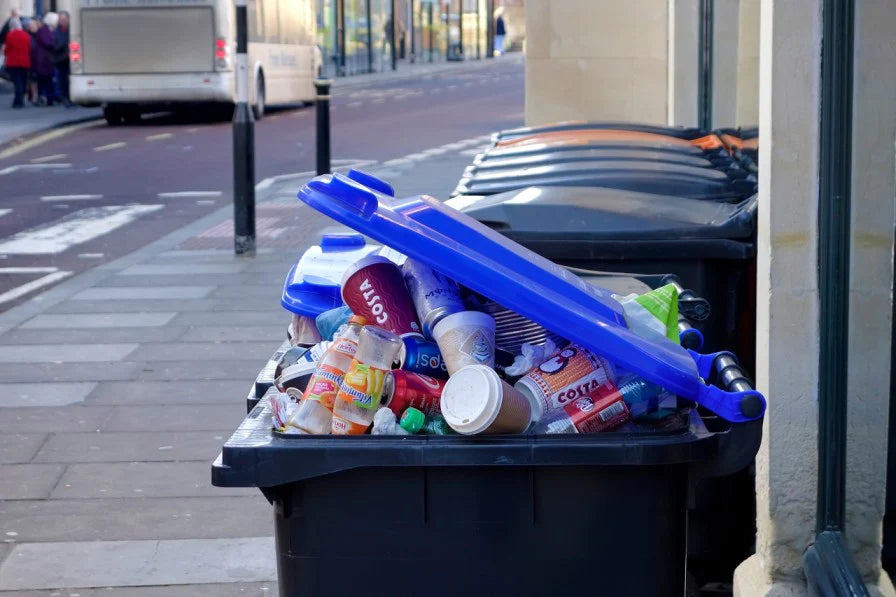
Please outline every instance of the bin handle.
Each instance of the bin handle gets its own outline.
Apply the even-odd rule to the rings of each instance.
[[[741,423],[760,419],[764,415],[767,404],[762,394],[754,389],[745,376],[733,354],[726,351],[707,354],[702,354],[690,349],[689,352],[696,363],[699,374],[705,381],[715,377],[725,388],[708,384],[700,393],[699,403],[723,418],[733,423]]]

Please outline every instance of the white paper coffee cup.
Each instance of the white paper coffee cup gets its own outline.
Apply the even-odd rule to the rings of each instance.
[[[527,397],[502,380],[494,370],[484,365],[469,365],[461,369],[451,376],[443,389],[440,402],[441,411],[447,423],[457,432],[467,435],[481,434],[522,433],[530,426],[532,418],[532,405]]]
[[[434,326],[433,336],[444,358],[449,376],[467,365],[485,365],[493,368],[495,361],[495,320],[491,315],[477,311],[462,311],[445,316]]]

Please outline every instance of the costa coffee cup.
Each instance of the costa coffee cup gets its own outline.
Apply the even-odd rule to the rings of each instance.
[[[449,375],[453,374],[468,365],[485,365],[491,368],[495,363],[495,349],[494,345],[495,321],[490,315],[477,311],[462,311],[445,317],[434,326],[433,335],[444,359]]]
[[[346,270],[343,276],[341,292],[343,300],[354,314],[364,316],[368,323],[392,332],[400,336],[423,336],[413,303],[406,287],[399,267],[388,258],[377,255],[370,255],[358,261]]]
[[[532,422],[532,405],[527,397],[502,380],[494,370],[484,365],[469,365],[456,372],[448,381],[443,389],[440,402],[441,412],[449,426],[459,433],[467,435],[484,434],[513,434],[525,432]]]

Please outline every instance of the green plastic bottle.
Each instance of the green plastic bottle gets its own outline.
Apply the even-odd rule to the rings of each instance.
[[[428,435],[452,435],[456,433],[447,423],[443,417],[438,414],[431,417],[426,417],[422,411],[413,407],[409,407],[402,415],[399,425],[411,434],[416,434],[420,433]]]

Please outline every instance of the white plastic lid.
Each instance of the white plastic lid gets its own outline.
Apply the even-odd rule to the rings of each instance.
[[[459,433],[469,435],[480,433],[489,427],[495,420],[500,410],[503,398],[503,388],[498,374],[486,365],[470,365],[460,369],[450,377],[442,392],[440,403],[442,414],[449,425]]]

